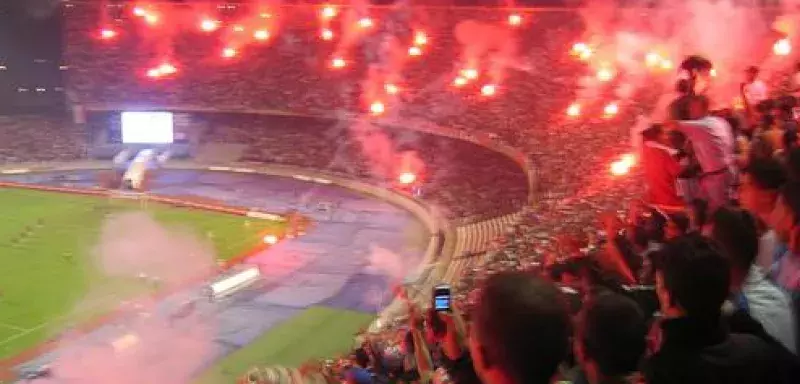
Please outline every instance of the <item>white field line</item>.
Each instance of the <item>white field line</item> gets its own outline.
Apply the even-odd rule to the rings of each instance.
[[[28,330],[29,329],[17,326],[7,323],[0,322],[0,327],[2,327],[14,330],[19,332],[23,332]]]

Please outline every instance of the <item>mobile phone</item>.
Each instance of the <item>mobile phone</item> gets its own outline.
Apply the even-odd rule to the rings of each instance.
[[[451,312],[451,289],[449,285],[445,284],[441,284],[434,287],[433,295],[434,307],[435,311],[440,312]]]

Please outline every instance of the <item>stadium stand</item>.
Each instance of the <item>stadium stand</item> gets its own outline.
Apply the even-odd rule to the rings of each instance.
[[[386,152],[414,152],[426,167],[423,200],[439,205],[455,225],[452,255],[442,280],[452,282],[456,308],[466,313],[475,306],[480,284],[495,275],[524,271],[541,271],[543,266],[561,262],[565,255],[579,254],[603,230],[598,217],[604,213],[621,214],[641,195],[644,187],[635,168],[633,174],[609,176],[608,161],[630,151],[630,128],[639,114],[649,114],[661,94],[671,91],[656,84],[630,94],[615,115],[569,119],[564,112],[576,98],[574,87],[585,73],[585,67],[570,56],[567,48],[579,39],[584,27],[577,12],[559,10],[528,13],[518,36],[538,36],[519,39],[500,77],[481,80],[498,82],[495,98],[480,94],[473,83],[461,91],[451,84],[461,69],[459,30],[464,20],[493,23],[508,17],[506,12],[472,8],[369,8],[370,16],[381,21],[382,31],[392,31],[395,39],[364,38],[346,57],[346,68],[329,68],[336,48],[318,38],[318,7],[288,6],[282,9],[280,32],[268,43],[243,47],[241,56],[227,62],[219,57],[219,48],[206,43],[201,33],[186,33],[174,38],[173,54],[180,76],[155,81],[144,74],[160,51],[122,10],[113,15],[122,37],[112,43],[97,40],[92,34],[105,9],[78,3],[67,9],[69,89],[74,92],[73,103],[89,109],[89,132],[102,130],[116,110],[126,107],[157,107],[188,113],[194,128],[192,140],[209,152],[201,157],[218,161],[267,162],[319,169],[381,183],[394,178],[393,170],[374,166]],[[364,81],[375,75],[375,68],[391,62],[391,52],[402,52],[402,87],[407,91],[387,102],[387,115],[427,121],[458,132],[464,140],[373,124],[361,125],[344,117],[369,112],[369,99],[363,99]],[[401,319],[396,319],[371,334],[362,346],[379,346],[383,357],[397,357],[408,329]],[[314,376],[319,370],[278,368],[255,368],[242,380],[257,383],[276,382],[263,376],[281,376],[286,381],[304,380],[302,375]],[[405,49],[414,35],[412,19],[424,26],[431,43],[420,57],[405,57]],[[486,148],[501,144],[517,149],[530,169],[522,170],[519,163]],[[325,363],[337,378],[357,361],[352,355]],[[5,161],[48,160],[37,151],[4,155]],[[612,85],[592,97],[598,101],[614,97]],[[377,143],[388,151],[375,153],[364,149]],[[601,102],[588,102],[584,109],[603,110]],[[62,158],[78,158],[81,152],[71,148]],[[24,134],[7,129],[13,140],[24,140]],[[524,172],[535,172],[535,184]],[[503,53],[503,44],[491,49]],[[476,145],[487,136],[487,145]],[[44,150],[56,148],[44,142]],[[501,35],[498,41],[514,38]]]

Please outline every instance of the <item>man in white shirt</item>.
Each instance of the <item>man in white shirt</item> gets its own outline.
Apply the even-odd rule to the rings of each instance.
[[[711,211],[730,202],[730,188],[733,180],[734,148],[734,140],[731,128],[726,120],[709,114],[709,99],[702,95],[691,96],[689,106],[691,120],[678,121],[668,125],[684,133],[691,142],[697,161],[702,169],[699,180],[702,195],[708,202]]]
[[[754,107],[768,98],[768,90],[766,85],[762,80],[758,79],[759,70],[756,66],[752,66],[746,69],[745,81],[742,85],[742,94],[748,106]]]

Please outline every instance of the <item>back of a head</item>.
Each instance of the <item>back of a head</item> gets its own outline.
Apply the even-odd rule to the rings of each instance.
[[[785,184],[780,191],[780,197],[784,205],[793,215],[794,220],[793,225],[800,225],[800,182],[794,181]]]
[[[778,191],[787,180],[785,167],[778,160],[771,158],[758,158],[754,159],[749,162],[745,171],[751,183],[762,190],[771,191]]]
[[[691,233],[666,243],[654,261],[654,267],[661,276],[664,288],[670,295],[671,305],[681,308],[687,316],[699,318],[713,319],[719,317],[722,304],[728,296],[730,284],[730,263],[713,241],[704,237],[698,233]]]
[[[747,271],[749,269],[757,257],[759,245],[758,232],[754,217],[747,212],[741,209],[729,207],[721,207],[712,214],[710,222],[712,229],[711,237],[718,243],[730,260],[732,267]]]
[[[479,344],[484,366],[502,371],[517,383],[547,383],[556,371],[557,367],[567,355],[569,349],[570,323],[567,305],[559,289],[551,283],[528,273],[516,272],[508,272],[494,275],[485,281],[474,313],[473,332],[472,336]]]
[[[608,292],[603,292],[591,298],[585,305],[580,317],[579,334],[585,357],[594,362],[601,373],[607,377],[612,377],[626,375],[636,371],[646,348],[646,337],[647,329],[645,316],[642,311],[632,299],[619,294]]]
[[[790,179],[796,182],[800,182],[800,146],[791,149],[788,154],[786,160],[786,164],[788,175]]]

